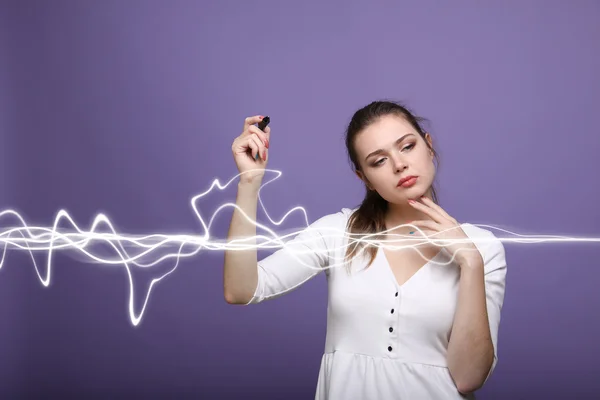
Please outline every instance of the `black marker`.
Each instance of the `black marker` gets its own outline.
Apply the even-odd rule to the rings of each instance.
[[[269,116],[265,116],[258,124],[258,128],[262,131],[264,132],[264,130],[268,125],[270,122],[270,118]],[[259,152],[257,152],[255,159],[256,160],[258,160],[259,156]]]
[[[266,127],[267,127],[270,122],[270,118],[269,116],[265,116],[258,124],[258,128],[262,130],[263,132]]]

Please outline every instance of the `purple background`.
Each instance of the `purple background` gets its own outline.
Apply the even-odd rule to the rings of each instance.
[[[0,9],[0,89],[1,207],[18,209],[31,225],[51,225],[58,209],[65,208],[84,229],[98,212],[105,212],[122,233],[203,233],[189,205],[190,197],[207,189],[214,177],[226,182],[237,173],[229,149],[246,116],[262,113],[273,117],[269,168],[283,170],[283,177],[263,191],[263,200],[274,219],[298,204],[307,208],[310,221],[360,202],[364,190],[346,162],[342,131],[354,111],[375,98],[401,99],[432,121],[431,130],[443,160],[438,180],[443,207],[461,221],[489,224],[520,233],[598,236],[600,78],[600,3],[596,1],[526,1],[492,5],[471,1],[441,7],[433,2],[283,2],[119,1],[4,1]],[[203,253],[182,263],[176,272],[158,284],[140,326],[133,328],[127,312],[128,284],[123,269],[83,263],[56,255],[51,288],[43,288],[26,253],[11,252],[0,274],[0,398],[57,394],[89,397],[94,394],[228,398],[313,398],[325,336],[326,284],[323,275],[278,300],[251,307],[228,306],[222,297],[222,252]],[[600,245],[576,243],[523,245],[506,243],[509,272],[499,347],[499,364],[489,383],[479,392],[482,399],[587,398],[600,391],[598,292]],[[234,200],[235,190],[212,194],[199,208],[207,218],[220,203]],[[213,235],[225,238],[231,210],[217,219]],[[303,220],[297,215],[281,228],[299,227]]]

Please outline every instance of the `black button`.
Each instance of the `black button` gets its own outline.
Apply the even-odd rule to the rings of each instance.
[[[390,327],[389,330],[389,332],[393,332],[393,327]]]
[[[392,347],[390,346],[388,346],[388,351],[392,352],[390,351],[392,351]]]
[[[394,313],[394,309],[391,309],[391,313],[393,314]]]
[[[395,297],[398,297],[398,292],[396,292],[395,295]]]

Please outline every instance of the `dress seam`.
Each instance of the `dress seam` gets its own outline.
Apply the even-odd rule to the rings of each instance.
[[[414,361],[404,358],[394,358],[379,356],[375,356],[368,354],[352,352],[348,352],[341,350],[336,350],[332,351],[323,353],[323,356],[332,355],[336,353],[341,353],[349,355],[355,355],[367,357],[374,359],[383,360],[395,361],[406,364],[411,364],[420,365],[437,368],[448,369],[448,365],[442,365],[422,362]]]

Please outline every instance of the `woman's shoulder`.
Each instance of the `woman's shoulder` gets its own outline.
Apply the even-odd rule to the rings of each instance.
[[[337,211],[325,214],[320,217],[309,226],[316,227],[336,227],[345,226],[353,213],[355,212],[357,208],[351,208],[343,207]]]
[[[356,209],[344,207],[336,211],[322,215],[317,219],[308,225],[302,234],[305,235],[309,235],[312,233],[316,233],[329,238],[334,238],[338,236],[343,237],[346,231],[348,222],[352,214]]]

